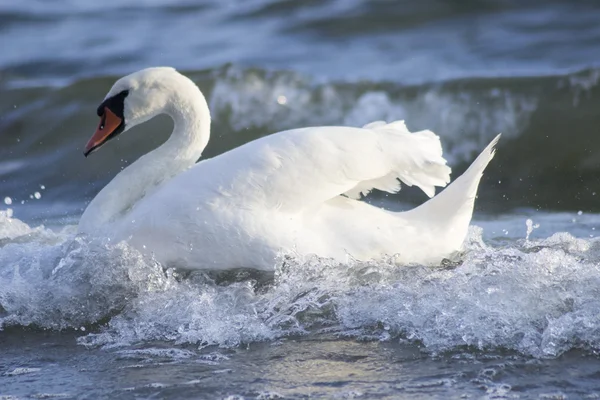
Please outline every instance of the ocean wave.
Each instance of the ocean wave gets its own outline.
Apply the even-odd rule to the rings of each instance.
[[[179,345],[234,347],[257,341],[271,341],[290,336],[327,334],[364,340],[396,340],[419,343],[430,353],[498,350],[504,349],[535,357],[556,357],[574,348],[592,352],[600,350],[600,319],[597,314],[600,282],[600,240],[578,238],[566,233],[558,233],[543,239],[528,238],[534,226],[528,221],[527,237],[502,245],[489,245],[482,240],[482,228],[472,227],[461,261],[434,268],[415,265],[398,267],[392,262],[348,262],[343,264],[317,257],[282,256],[273,275],[262,280],[244,271],[219,278],[203,272],[184,273],[164,268],[150,258],[145,258],[124,243],[90,242],[67,229],[57,232],[44,228],[24,230],[26,224],[3,214],[0,225],[5,238],[0,247],[0,330],[10,327],[33,327],[58,330],[71,329],[80,331],[78,342],[86,346],[112,348],[144,342],[164,341]]]

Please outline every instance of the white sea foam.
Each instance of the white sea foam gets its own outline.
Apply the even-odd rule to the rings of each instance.
[[[513,240],[494,246],[484,243],[481,228],[472,228],[461,265],[436,268],[417,266],[396,267],[392,262],[351,262],[343,264],[316,257],[283,257],[276,269],[273,282],[264,287],[249,279],[222,284],[202,273],[181,274],[168,270],[122,243],[88,242],[85,238],[40,228],[32,229],[20,221],[4,215],[0,227],[5,236],[0,248],[0,327],[31,325],[51,329],[86,328],[79,340],[82,345],[113,347],[157,340],[173,344],[167,349],[126,350],[123,356],[180,358],[189,356],[188,351],[172,347],[180,345],[235,347],[247,342],[276,340],[284,336],[322,332],[366,339],[419,341],[430,352],[477,350],[504,348],[537,357],[554,357],[574,348],[600,350],[600,318],[597,311],[600,306],[600,240],[593,238],[578,238],[566,233],[557,233],[549,237]],[[523,238],[526,233],[526,222],[522,219]]]
[[[16,376],[20,375],[29,374],[41,371],[41,368],[40,368],[19,367],[18,367],[4,373],[3,375],[8,376]]]
[[[447,159],[452,163],[469,161],[480,152],[481,148],[500,132],[507,138],[517,137],[528,127],[530,116],[537,110],[538,100],[534,97],[499,88],[492,88],[485,90],[457,91],[443,85],[424,86],[413,92],[409,90],[398,93],[391,84],[389,88],[370,85],[356,85],[351,88],[347,85],[332,83],[317,84],[299,74],[288,72],[268,73],[258,70],[246,70],[230,67],[216,81],[209,100],[215,119],[228,122],[234,130],[241,131],[250,127],[268,127],[274,131],[309,125],[339,125],[362,126],[373,121],[406,119],[412,130],[430,129],[441,135]],[[280,101],[283,96],[285,103]]]

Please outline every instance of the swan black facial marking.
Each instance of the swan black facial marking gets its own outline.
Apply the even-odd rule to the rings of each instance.
[[[125,90],[104,100],[97,110],[97,114],[100,118],[100,122],[97,130],[88,143],[84,152],[84,156],[87,156],[100,147],[117,136],[125,130],[124,105],[125,99],[129,93],[129,90]]]
[[[103,117],[105,107],[110,109],[115,115],[124,120],[124,102],[129,93],[129,90],[124,90],[119,93],[104,100],[100,105],[97,110],[97,114],[99,117]]]

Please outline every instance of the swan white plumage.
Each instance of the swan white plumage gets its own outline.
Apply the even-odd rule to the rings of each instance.
[[[442,187],[450,181],[450,169],[443,158],[440,138],[430,131],[410,133],[402,122],[375,122],[362,127],[313,127],[284,131],[258,139],[213,158],[196,163],[209,140],[210,114],[205,98],[193,82],[171,68],[161,67],[142,70],[117,80],[98,110],[100,125],[86,146],[86,155],[129,128],[164,113],[174,120],[174,132],[163,145],[143,156],[116,176],[90,203],[80,220],[79,231],[126,241],[143,252],[152,254],[163,264],[195,269],[225,269],[239,267],[272,270],[280,253],[313,254],[343,260],[350,256],[356,259],[373,259],[393,254],[398,263],[435,264],[461,248],[471,219],[477,188],[484,169],[493,157],[499,136],[492,141],[463,175],[434,198],[435,186]],[[374,188],[393,193],[400,189],[400,182],[420,187],[431,199],[415,209],[405,212],[390,212],[354,199]]]

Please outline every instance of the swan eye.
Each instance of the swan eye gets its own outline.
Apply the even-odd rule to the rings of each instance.
[[[102,111],[101,120],[98,129],[100,130],[104,130],[105,127],[106,117],[104,110]]]

